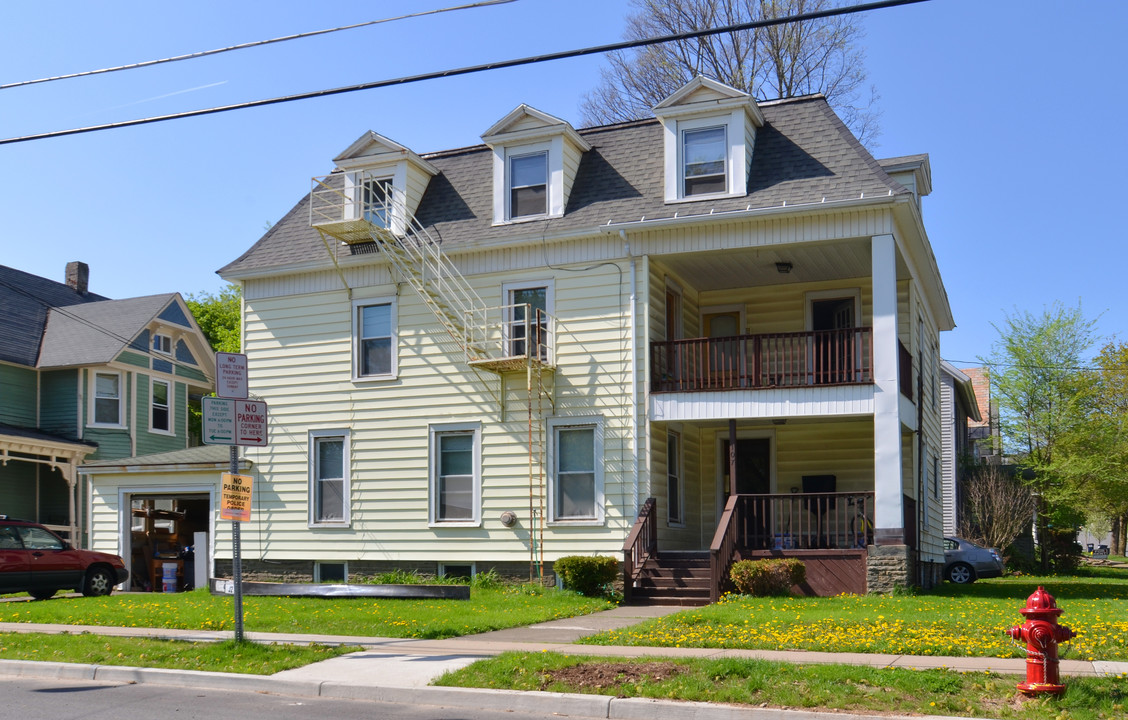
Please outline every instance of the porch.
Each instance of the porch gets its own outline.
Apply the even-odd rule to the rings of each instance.
[[[782,494],[739,494],[728,497],[708,552],[707,570],[703,553],[696,572],[687,569],[684,554],[671,563],[658,547],[658,515],[656,498],[647,499],[624,545],[624,591],[625,601],[684,604],[704,604],[717,601],[730,588],[729,569],[738,560],[793,557],[805,562],[807,581],[797,588],[803,595],[828,596],[844,593],[865,594],[868,550],[874,543],[874,492],[806,492]],[[915,536],[915,502],[906,496],[904,500],[905,538],[911,544]]]

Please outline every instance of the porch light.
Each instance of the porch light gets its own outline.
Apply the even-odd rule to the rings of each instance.
[[[775,265],[778,273],[783,274],[789,274],[791,271],[793,266],[791,262],[781,261],[783,262],[776,262]]]

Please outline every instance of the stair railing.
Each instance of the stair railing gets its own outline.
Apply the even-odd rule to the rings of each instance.
[[[624,602],[630,601],[633,587],[640,577],[646,562],[657,554],[657,515],[655,498],[648,498],[640,509],[636,521],[623,546],[624,558]]]
[[[728,574],[735,557],[737,540],[737,530],[739,518],[738,505],[740,496],[732,495],[728,499],[720,520],[713,540],[710,547],[710,602],[717,602],[720,598],[723,590],[728,580]]]

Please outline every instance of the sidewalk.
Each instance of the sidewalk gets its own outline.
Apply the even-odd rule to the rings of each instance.
[[[303,696],[315,696],[542,713],[548,708],[557,714],[604,718],[652,718],[659,712],[673,720],[799,720],[825,718],[864,720],[875,716],[616,698],[604,696],[431,687],[427,684],[445,672],[506,651],[544,651],[601,656],[646,657],[755,658],[776,661],[809,663],[839,663],[885,667],[925,669],[944,668],[962,671],[1025,675],[1025,659],[934,657],[788,651],[589,646],[571,645],[578,638],[603,630],[616,629],[683,609],[674,607],[621,607],[595,614],[446,640],[424,640],[247,632],[247,639],[260,642],[340,644],[360,646],[364,650],[270,676],[257,676],[173,670],[0,660],[0,675],[109,682],[139,682]],[[231,639],[231,631],[198,631],[0,623],[0,632],[63,632],[205,641]],[[1061,661],[1062,676],[1096,676],[1128,673],[1128,662]]]

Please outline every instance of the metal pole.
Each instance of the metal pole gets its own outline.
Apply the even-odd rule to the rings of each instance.
[[[239,644],[244,641],[241,558],[240,539],[240,521],[232,520],[233,569],[234,599],[235,640]],[[238,476],[238,446],[233,444],[230,448],[230,473]]]

